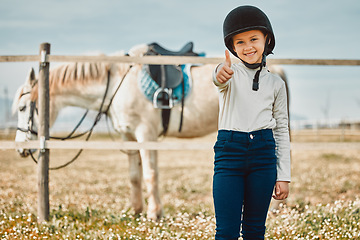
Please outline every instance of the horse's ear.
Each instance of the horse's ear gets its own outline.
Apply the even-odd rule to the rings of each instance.
[[[31,68],[31,69],[28,74],[26,82],[31,86],[33,86],[36,81],[36,78],[34,68]]]
[[[141,44],[137,45],[131,48],[128,53],[131,57],[137,57],[142,56],[149,50],[149,46],[145,44]]]

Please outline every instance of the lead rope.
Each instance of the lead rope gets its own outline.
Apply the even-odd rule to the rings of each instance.
[[[103,98],[103,100],[99,109],[99,111],[97,115],[91,128],[90,129],[85,141],[88,141],[90,138],[95,127],[100,120],[103,113],[102,111],[109,87],[110,83],[110,69],[108,72],[108,78],[105,92]],[[56,167],[52,167],[48,169],[50,170],[58,170],[67,166],[74,162],[80,155],[82,153],[83,149],[80,149],[76,155],[71,160],[64,164]],[[38,162],[34,157],[31,151],[30,150],[30,154],[34,162],[36,163]],[[38,159],[42,153],[40,151],[39,154]]]
[[[108,79],[106,88],[102,102],[98,113],[91,128],[87,131],[83,133],[76,136],[72,136],[71,138],[73,138],[84,135],[88,132],[87,138],[86,136],[85,142],[89,140],[95,127],[100,120],[103,113],[104,114],[108,115],[107,114],[110,108],[110,106],[115,96],[123,82],[126,76],[132,67],[132,65],[130,65],[130,67],[126,73],[125,73],[118,86],[111,98],[108,106],[105,112],[101,112],[109,89],[110,81],[110,69],[108,72]],[[52,167],[48,169],[50,170],[58,170],[67,166],[74,162],[80,155],[84,149],[80,149],[73,159],[62,165],[56,167]],[[37,164],[38,162],[33,155],[31,151],[30,150],[30,155],[34,162]],[[58,139],[65,140],[65,138],[64,138],[60,138]],[[86,114],[82,117],[84,118],[87,113],[86,111]],[[74,131],[69,135],[72,135]],[[80,122],[84,121],[82,119]],[[41,153],[40,151],[39,155],[39,157]]]

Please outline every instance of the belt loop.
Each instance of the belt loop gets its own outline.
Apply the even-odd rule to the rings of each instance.
[[[268,134],[268,129],[265,129],[261,131],[262,137],[262,139],[267,139],[268,137],[267,138]]]
[[[261,131],[262,135],[263,140],[264,139],[268,139],[269,137],[270,131],[273,131],[270,129],[265,129]]]
[[[233,141],[233,135],[234,131],[230,130],[228,137],[228,141],[231,142]]]

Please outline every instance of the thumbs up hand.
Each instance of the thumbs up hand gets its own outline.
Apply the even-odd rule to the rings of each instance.
[[[221,84],[226,83],[232,76],[234,72],[233,71],[231,68],[231,62],[230,55],[228,50],[226,50],[225,53],[225,61],[223,65],[222,63],[220,70],[217,71],[216,76],[217,81]]]

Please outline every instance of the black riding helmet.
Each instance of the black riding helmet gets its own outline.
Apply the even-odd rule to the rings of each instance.
[[[224,40],[225,44],[229,51],[241,60],[248,68],[255,69],[259,67],[261,68],[255,75],[253,87],[253,90],[258,91],[258,81],[260,72],[262,67],[266,65],[266,56],[272,53],[275,46],[275,38],[271,24],[268,18],[265,13],[258,8],[253,6],[239,6],[231,11],[226,17],[223,24],[223,28]],[[263,55],[261,63],[255,64],[250,64],[242,60],[237,54],[234,50],[233,45],[232,37],[237,34],[252,30],[260,30],[267,36]]]
[[[275,39],[271,24],[267,16],[259,8],[252,6],[239,6],[231,11],[226,17],[224,21],[223,26],[224,41],[226,46],[234,55],[238,57],[236,53],[233,49],[233,45],[232,38],[233,36],[242,32],[253,30],[261,30],[265,35],[268,34],[270,39],[270,42],[267,47],[265,54],[266,56],[272,53],[275,46]]]

